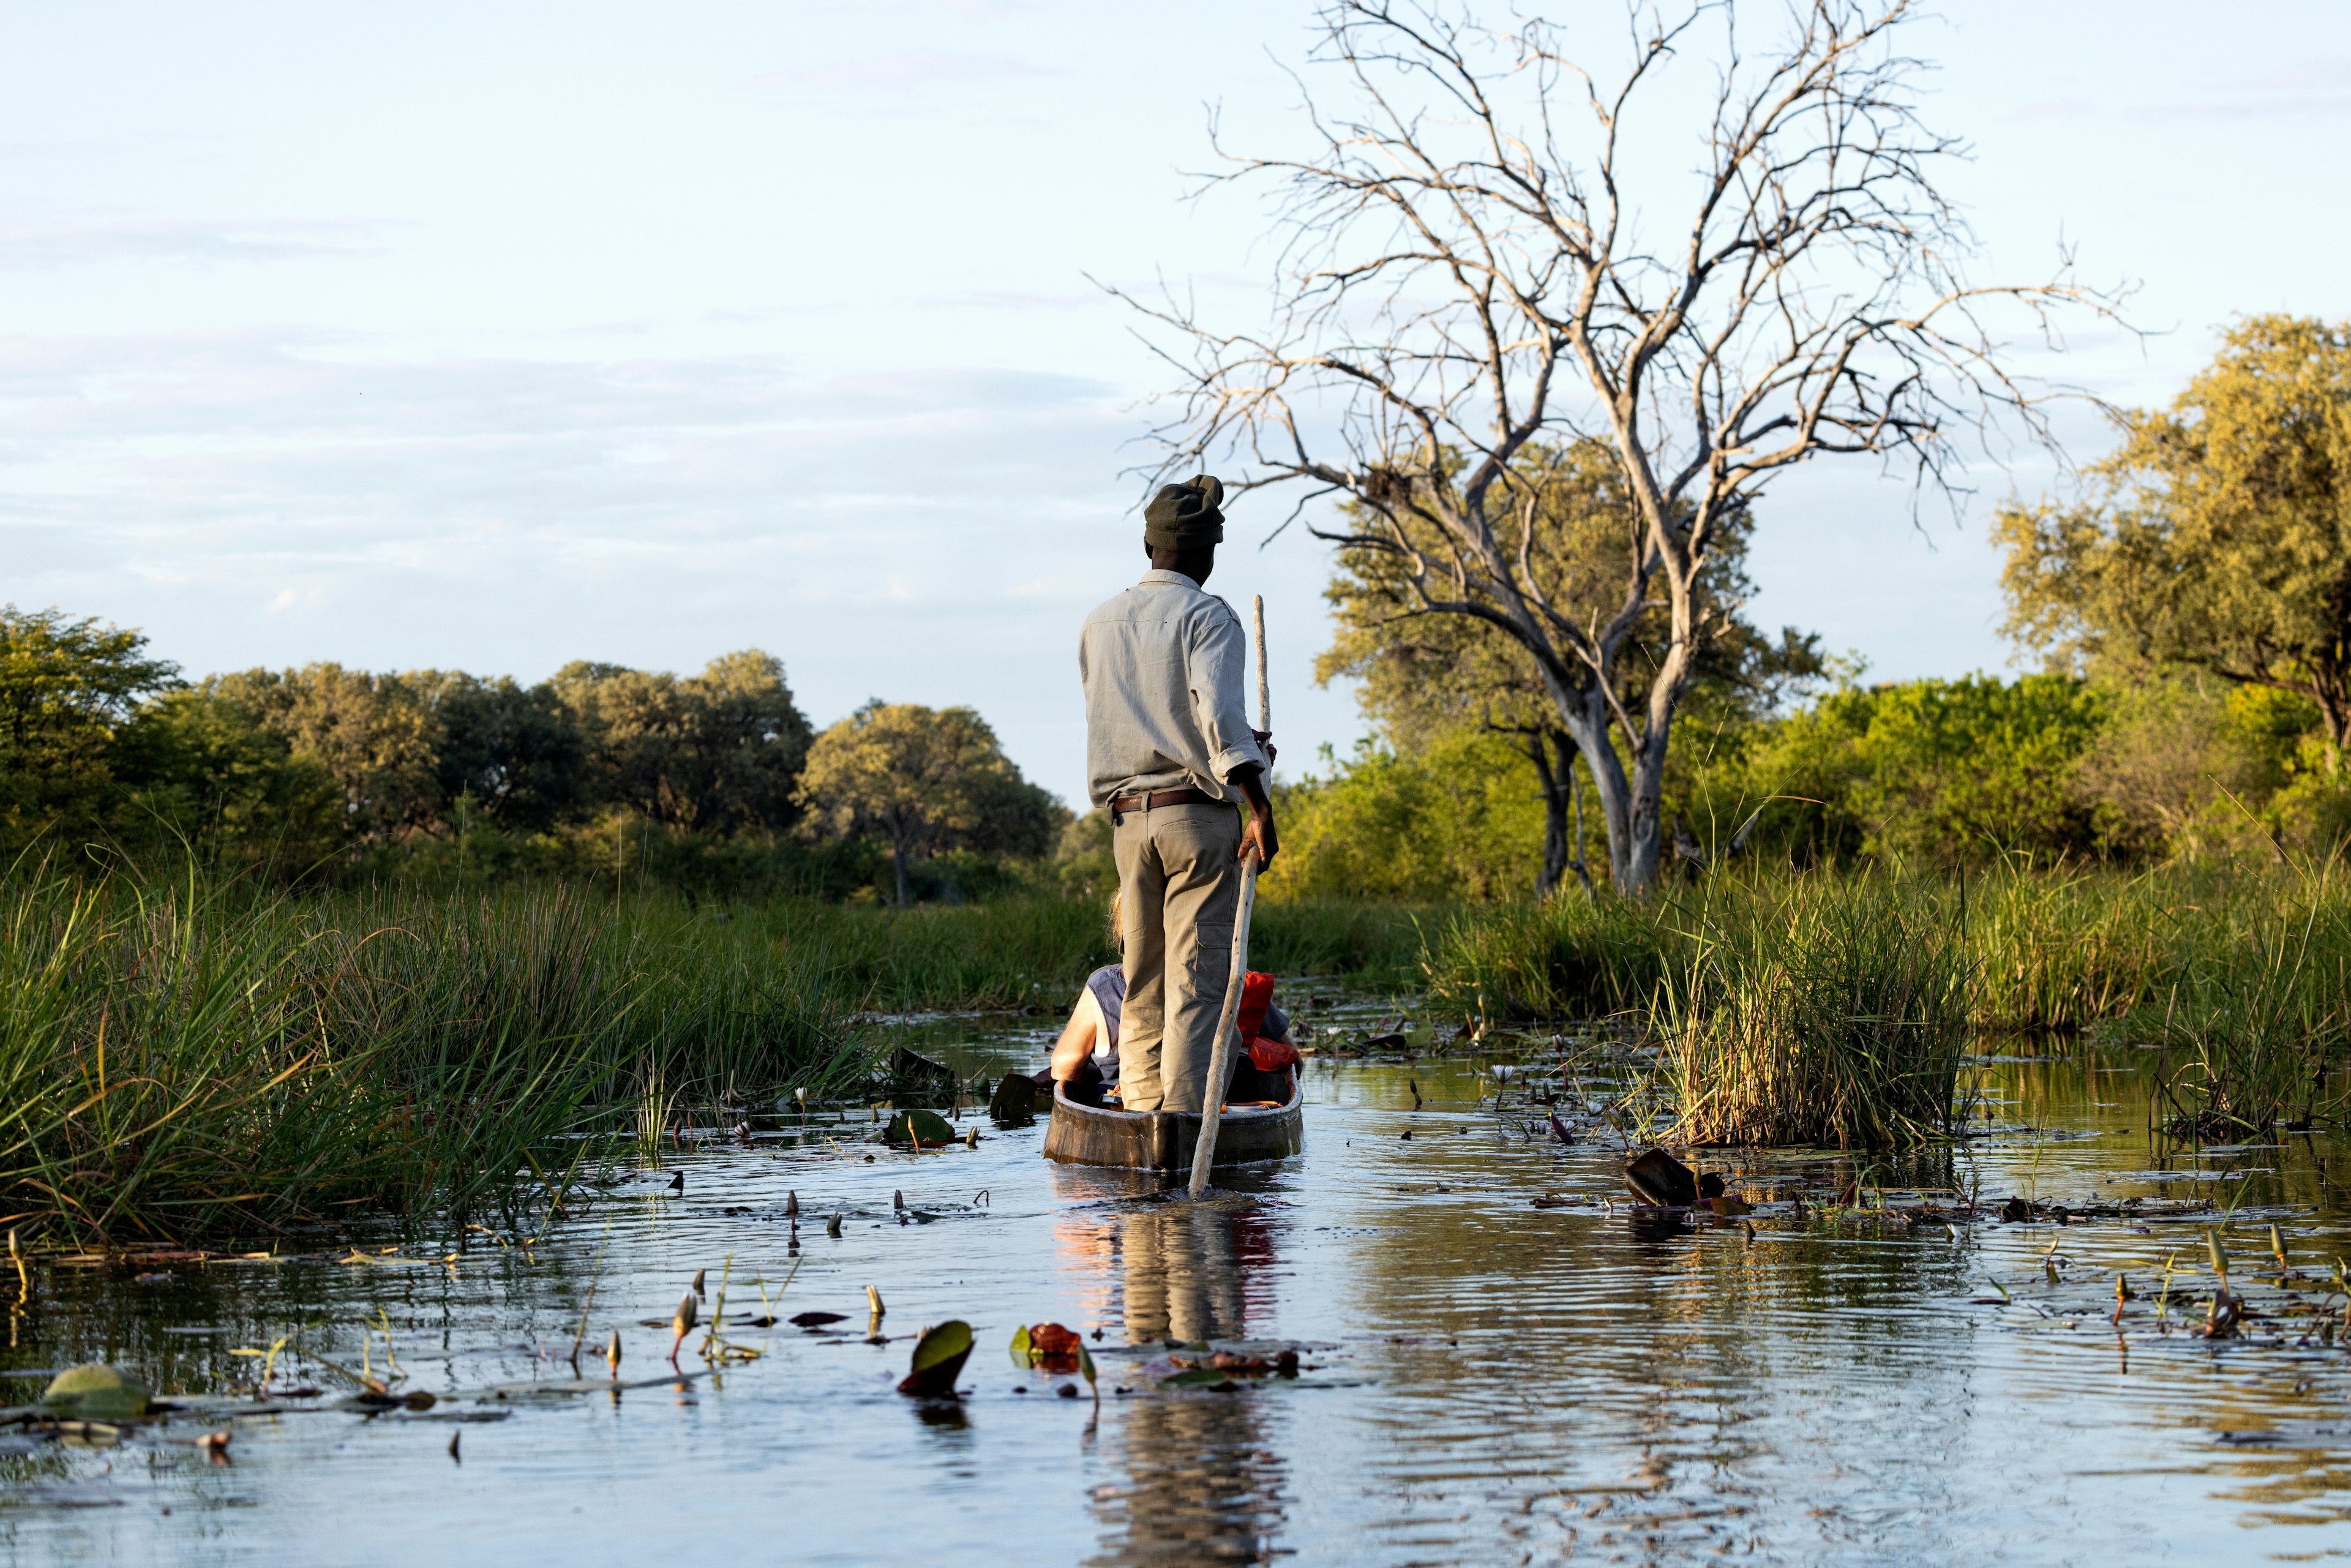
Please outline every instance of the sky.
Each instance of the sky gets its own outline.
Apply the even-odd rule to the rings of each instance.
[[[820,726],[872,698],[977,707],[1029,775],[1076,803],[1084,793],[1076,623],[1138,572],[1148,398],[1168,376],[1098,282],[1183,289],[1237,329],[1263,323],[1274,265],[1262,204],[1230,191],[1187,202],[1213,106],[1238,143],[1290,148],[1311,9],[1279,0],[1168,5],[938,0],[714,4],[24,4],[0,0],[11,47],[0,56],[0,600],[137,626],[189,673],[315,662],[541,676],[579,657],[688,672],[729,649],[769,650]],[[2120,403],[2167,402],[2241,312],[2351,316],[2351,222],[2338,153],[2351,111],[2351,6],[1963,0],[1917,29],[1933,124],[1973,145],[1951,181],[1981,241],[1974,278],[2039,280],[2069,246],[2088,279],[2132,285],[2133,335],[2085,323],[2052,372]],[[1915,513],[1907,483],[1861,461],[1819,463],[1770,493],[1754,535],[1755,620],[1812,630],[1885,679],[2005,668],[1990,507],[2062,478],[2030,451],[1973,468],[1967,508]],[[1313,686],[1328,552],[1265,500],[1235,508],[1213,590],[1266,598],[1282,769],[1364,732],[1350,692]],[[1538,6],[1570,31],[1621,36],[1614,0]],[[2059,419],[2069,456],[2095,457],[2104,427],[2083,408]]]

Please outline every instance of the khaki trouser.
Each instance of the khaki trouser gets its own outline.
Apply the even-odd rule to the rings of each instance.
[[[1241,880],[1239,814],[1231,806],[1190,804],[1129,811],[1114,817],[1113,851],[1120,879],[1125,997],[1120,1024],[1119,1056],[1123,1106],[1129,1111],[1199,1111],[1230,972],[1231,946]]]

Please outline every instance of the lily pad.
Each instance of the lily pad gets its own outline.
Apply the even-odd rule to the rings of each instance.
[[[1221,1392],[1232,1392],[1239,1386],[1228,1373],[1217,1370],[1199,1368],[1178,1372],[1159,1380],[1163,1386],[1200,1386]]]
[[[48,1385],[40,1402],[58,1416],[97,1420],[120,1420],[143,1416],[152,1396],[150,1390],[120,1370],[102,1364],[86,1364],[68,1369]]]
[[[891,1119],[884,1128],[884,1142],[893,1145],[906,1144],[911,1139],[924,1145],[936,1145],[956,1141],[958,1135],[946,1119],[931,1111],[913,1110],[900,1113]]]
[[[897,1385],[899,1393],[921,1396],[948,1396],[954,1394],[954,1383],[974,1346],[973,1333],[967,1322],[952,1320],[925,1330],[914,1347],[910,1372]]]
[[[1014,1364],[1025,1367],[1038,1367],[1055,1374],[1080,1371],[1082,1345],[1079,1334],[1062,1325],[1050,1322],[1024,1327],[1016,1333],[1010,1348]]]
[[[1014,1072],[1006,1074],[990,1097],[988,1113],[1000,1127],[1027,1126],[1035,1120],[1044,1096],[1030,1076]]]

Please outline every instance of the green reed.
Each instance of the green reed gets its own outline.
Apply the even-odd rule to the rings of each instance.
[[[903,911],[872,904],[829,904],[799,898],[707,907],[701,917],[747,930],[823,971],[832,990],[861,1010],[997,1009],[1025,1007],[1066,1008],[1092,969],[1118,960],[1105,902],[1030,894],[977,904],[925,905]],[[1259,905],[1251,922],[1251,967],[1288,974],[1342,974],[1371,983],[1393,984],[1413,977],[1420,953],[1422,911],[1389,905],[1305,902]],[[685,908],[653,894],[644,908]]]
[[[2119,1026],[2136,1038],[2164,1047],[2162,1091],[2178,1134],[2232,1140],[2335,1108],[2324,1093],[2325,1072],[2351,1042],[2351,896],[2339,866],[2330,863],[2288,867],[2214,906],[2145,999]]]
[[[2093,1034],[2160,1047],[2176,1118],[2217,1137],[2314,1113],[2322,1072],[2351,1046],[2351,889],[2340,866],[2278,858],[2265,863],[2169,866],[2138,873],[2004,868],[1964,877],[1876,869],[1837,872],[1744,867],[1673,884],[1647,903],[1582,896],[1459,912],[1437,925],[1422,958],[1433,997],[1490,1015],[1626,1019],[1664,1043],[1687,1137],[1847,1142],[1918,1137],[1949,1119],[1948,1066],[1965,1030]]]
[[[1444,1004],[1486,1017],[1585,1018],[1643,1011],[1666,972],[1687,960],[1687,946],[1661,906],[1605,896],[1594,900],[1578,892],[1539,904],[1518,904],[1458,911],[1433,926],[1419,965],[1430,996]]]
[[[1670,901],[1663,913],[1679,925],[1685,959],[1665,970],[1649,1009],[1649,1030],[1663,1045],[1659,1064],[1677,1113],[1675,1137],[1695,1143],[1816,1144],[1868,1149],[1914,1145],[1941,1136],[1951,1124],[1968,1030],[1967,966],[1957,904],[1878,876],[1813,874],[1777,879],[1761,887],[1727,886],[1723,897]]]
[[[821,970],[725,923],[671,911],[635,912],[557,887],[449,897],[386,892],[309,897],[188,874],[167,883],[129,873],[78,879],[23,871],[0,882],[0,1222],[83,1244],[256,1234],[375,1212],[464,1216],[486,1208],[517,1223],[526,1197],[560,1186],[563,1166],[590,1146],[577,1135],[625,1132],[649,1088],[710,1101],[757,1101],[801,1085],[820,1093],[847,1090],[871,1075],[866,1051],[848,1038]]]

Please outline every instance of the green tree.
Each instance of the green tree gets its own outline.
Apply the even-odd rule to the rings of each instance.
[[[1050,818],[1033,833],[1005,816],[1035,810],[1042,792],[1024,784],[988,726],[968,707],[937,709],[913,704],[888,705],[876,698],[814,738],[799,788],[810,824],[839,833],[879,838],[892,850],[898,906],[908,903],[908,868],[912,857],[954,848],[1034,839],[1041,851],[1053,824]]]
[[[2100,844],[2091,803],[2074,787],[2075,769],[2106,727],[2110,698],[2083,679],[2057,674],[2029,674],[2011,683],[1982,674],[1842,689],[1773,727],[1747,760],[1746,798],[1768,803],[1763,841],[1813,858],[1866,852],[1958,864],[2018,850],[2050,856],[2095,853]]]
[[[95,619],[71,620],[56,609],[25,612],[9,604],[0,608],[0,816],[19,831],[61,821],[87,826],[99,819],[112,796],[117,742],[142,698],[177,685],[177,665],[146,656],[146,637],[135,631],[100,625]]]
[[[792,698],[780,661],[755,649],[714,659],[700,675],[686,678],[580,661],[558,671],[552,685],[576,715],[588,748],[586,798],[598,804],[616,805],[675,828],[702,831],[788,827],[797,817],[795,785],[808,753],[811,729]]]
[[[706,772],[705,804],[700,815],[701,824],[715,829],[754,827],[778,830],[790,826],[799,814],[795,792],[812,739],[812,728],[792,697],[781,661],[755,648],[714,658],[689,685],[700,702],[696,739]]]
[[[1465,726],[1437,734],[1408,753],[1366,742],[1322,779],[1310,778],[1279,790],[1284,850],[1261,883],[1271,899],[1367,899],[1410,903],[1499,900],[1524,894],[1527,865],[1542,841],[1545,814],[1531,760],[1508,735]]]
[[[215,851],[299,873],[340,849],[350,834],[342,791],[320,762],[294,755],[288,743],[239,701],[201,690],[174,689],[149,699],[120,734],[115,768],[136,809],[191,837],[207,840]],[[133,833],[144,824],[131,821],[120,826]]]
[[[1337,628],[1332,645],[1317,662],[1317,679],[1355,676],[1364,710],[1398,753],[1418,753],[1467,725],[1502,736],[1528,762],[1545,810],[1536,893],[1547,896],[1573,869],[1588,888],[1575,741],[1562,724],[1538,663],[1519,639],[1479,616],[1433,612],[1420,602],[1406,559],[1383,543],[1343,546],[1327,595]],[[1530,518],[1520,570],[1554,612],[1583,624],[1622,611],[1622,587],[1610,574],[1641,528],[1608,447],[1588,439],[1558,446],[1532,443],[1514,459],[1513,473]],[[1738,613],[1754,589],[1744,572],[1750,529],[1744,511],[1726,518],[1697,582],[1695,634],[1702,641],[1685,703],[1698,716],[1754,718],[1775,708],[1792,686],[1819,676],[1823,667],[1816,639],[1786,628],[1774,643]],[[1641,605],[1626,624],[1630,657],[1619,668],[1617,702],[1632,707],[1670,629],[1662,601]],[[1395,524],[1424,556],[1445,549],[1436,525],[1408,517]]]
[[[2079,504],[2003,507],[1994,528],[2008,555],[2003,574],[2010,634],[2068,667],[2195,666],[2235,682],[2303,694],[2316,706],[2328,742],[2338,749],[2351,735],[2351,325],[2268,314],[2246,319],[2224,334],[2221,350],[2166,411],[2122,413],[2120,447],[2091,471],[2092,494]]]
[[[397,676],[350,670],[331,662],[278,672],[262,669],[208,677],[202,688],[205,695],[236,703],[287,742],[293,756],[317,761],[341,789],[346,820],[356,833],[385,838],[433,825],[439,818],[444,800],[438,771],[443,726],[418,692]]]
[[[499,830],[526,834],[549,832],[580,803],[587,748],[579,720],[550,681],[525,687],[509,677],[482,678],[458,672],[424,670],[400,677],[440,724],[442,737],[436,758],[436,781],[441,797],[451,805],[468,798]]]

